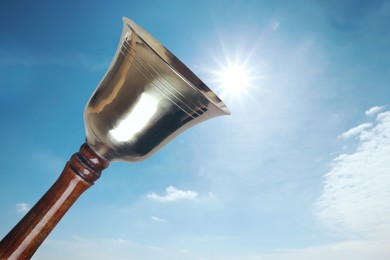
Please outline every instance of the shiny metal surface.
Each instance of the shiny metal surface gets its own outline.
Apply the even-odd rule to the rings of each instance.
[[[85,109],[84,118],[88,145],[97,153],[106,159],[112,161],[139,161],[147,158],[172,139],[186,129],[209,118],[230,113],[225,105],[207,86],[170,52],[156,40],[131,20],[124,18],[124,27],[117,51],[110,67],[89,101]]]

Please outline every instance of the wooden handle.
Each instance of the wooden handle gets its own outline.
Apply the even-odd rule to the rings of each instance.
[[[80,148],[79,152],[75,153],[67,163],[64,169],[59,177],[49,190],[45,194],[21,220],[3,239],[0,243],[0,259],[30,259],[34,253],[64,215],[67,211],[84,191],[91,187],[100,176],[102,170],[108,167],[109,162],[103,159],[93,152],[87,144],[83,144]]]

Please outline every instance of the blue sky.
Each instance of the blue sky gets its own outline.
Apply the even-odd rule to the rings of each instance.
[[[390,221],[390,162],[388,158],[390,154],[390,37],[387,30],[390,19],[390,3],[385,1],[197,1],[0,1],[0,114],[2,119],[0,134],[2,142],[0,168],[0,236],[4,236],[55,181],[67,161],[84,141],[83,109],[91,94],[105,73],[116,50],[122,28],[122,16],[129,17],[163,43],[217,93],[222,96],[233,115],[212,119],[183,133],[148,160],[138,163],[112,163],[95,185],[80,198],[35,254],[35,259],[356,259],[389,259]],[[238,88],[228,89],[220,76],[228,67],[241,68],[247,73],[247,83]]]

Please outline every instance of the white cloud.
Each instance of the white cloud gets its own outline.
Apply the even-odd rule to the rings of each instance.
[[[17,203],[16,206],[16,211],[19,212],[23,213],[27,212],[30,208],[30,204],[28,203]]]
[[[152,220],[158,222],[166,222],[166,220],[162,218],[160,218],[156,216],[152,216],[151,219]]]
[[[161,196],[153,192],[148,194],[147,197],[150,199],[160,202],[170,202],[178,200],[184,200],[182,199],[191,200],[196,199],[198,195],[197,192],[189,190],[182,190],[178,189],[173,186],[170,186],[165,189],[166,193],[166,194]]]
[[[384,106],[375,106],[373,107],[372,107],[366,111],[365,112],[366,115],[368,116],[372,116],[376,114],[382,110],[383,110]]]
[[[37,167],[39,167],[40,172],[47,174],[51,174],[54,172],[60,172],[63,168],[68,158],[65,157],[65,158],[58,156],[56,152],[48,150],[42,149],[37,148],[31,155],[31,157]]]
[[[345,138],[350,138],[350,137],[358,135],[367,129],[373,126],[372,125],[371,123],[364,123],[356,127],[350,129],[342,134],[341,136]]]
[[[357,147],[355,152],[351,154],[344,154],[335,159],[331,169],[325,176],[323,191],[316,204],[316,213],[320,220],[327,225],[338,230],[343,230],[362,237],[378,238],[390,238],[390,159],[390,110],[379,114],[373,127],[364,131],[361,129],[366,129],[372,125],[363,124],[354,131],[347,131],[359,136]]]
[[[30,49],[16,49],[8,50],[0,49],[0,67],[5,66],[19,65],[22,66],[45,66],[52,65],[56,66],[77,67],[93,72],[107,69],[110,59],[96,59],[94,56],[93,58],[89,56],[85,53],[64,52],[60,53],[52,53],[45,51],[36,50]]]
[[[272,20],[272,25],[271,26],[273,30],[277,30],[280,24],[279,22],[274,20],[273,22]]]
[[[380,260],[389,260],[390,252],[388,245],[385,241],[355,240],[347,241],[320,246],[310,247],[300,249],[282,250],[276,252],[254,255],[238,258],[236,259],[253,259],[276,260],[283,260],[287,259],[292,260],[309,260],[314,259],[318,260],[339,259],[369,260],[373,259]]]
[[[293,249],[265,250],[268,252],[260,252],[251,254],[227,252],[222,251],[205,253],[190,249],[171,247],[167,248],[135,243],[129,240],[119,239],[104,240],[100,239],[88,239],[54,240],[49,238],[45,242],[38,250],[34,257],[41,260],[52,259],[64,260],[71,259],[97,260],[110,259],[120,260],[131,259],[183,259],[184,254],[186,260],[195,260],[199,259],[208,260],[218,259],[231,260],[252,260],[256,259],[271,260],[310,260],[314,259],[318,260],[339,259],[370,260],[385,260],[389,259],[390,253],[387,241],[353,240],[313,247],[308,247],[300,249]]]

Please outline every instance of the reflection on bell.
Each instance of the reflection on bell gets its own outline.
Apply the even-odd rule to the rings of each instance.
[[[158,105],[158,101],[151,95],[147,93],[142,93],[138,101],[135,105],[133,110],[121,121],[119,121],[117,126],[116,126],[111,130],[109,132],[114,139],[119,142],[130,142],[135,135],[143,129],[149,122],[153,116],[157,111]]]
[[[103,79],[87,104],[84,115],[86,129],[87,143],[94,151],[104,158],[110,161],[139,161],[147,158],[177,135],[190,127],[207,119],[230,113],[225,105],[213,92],[178,59],[155,39],[129,19],[124,18],[124,28],[118,48],[111,65]]]

